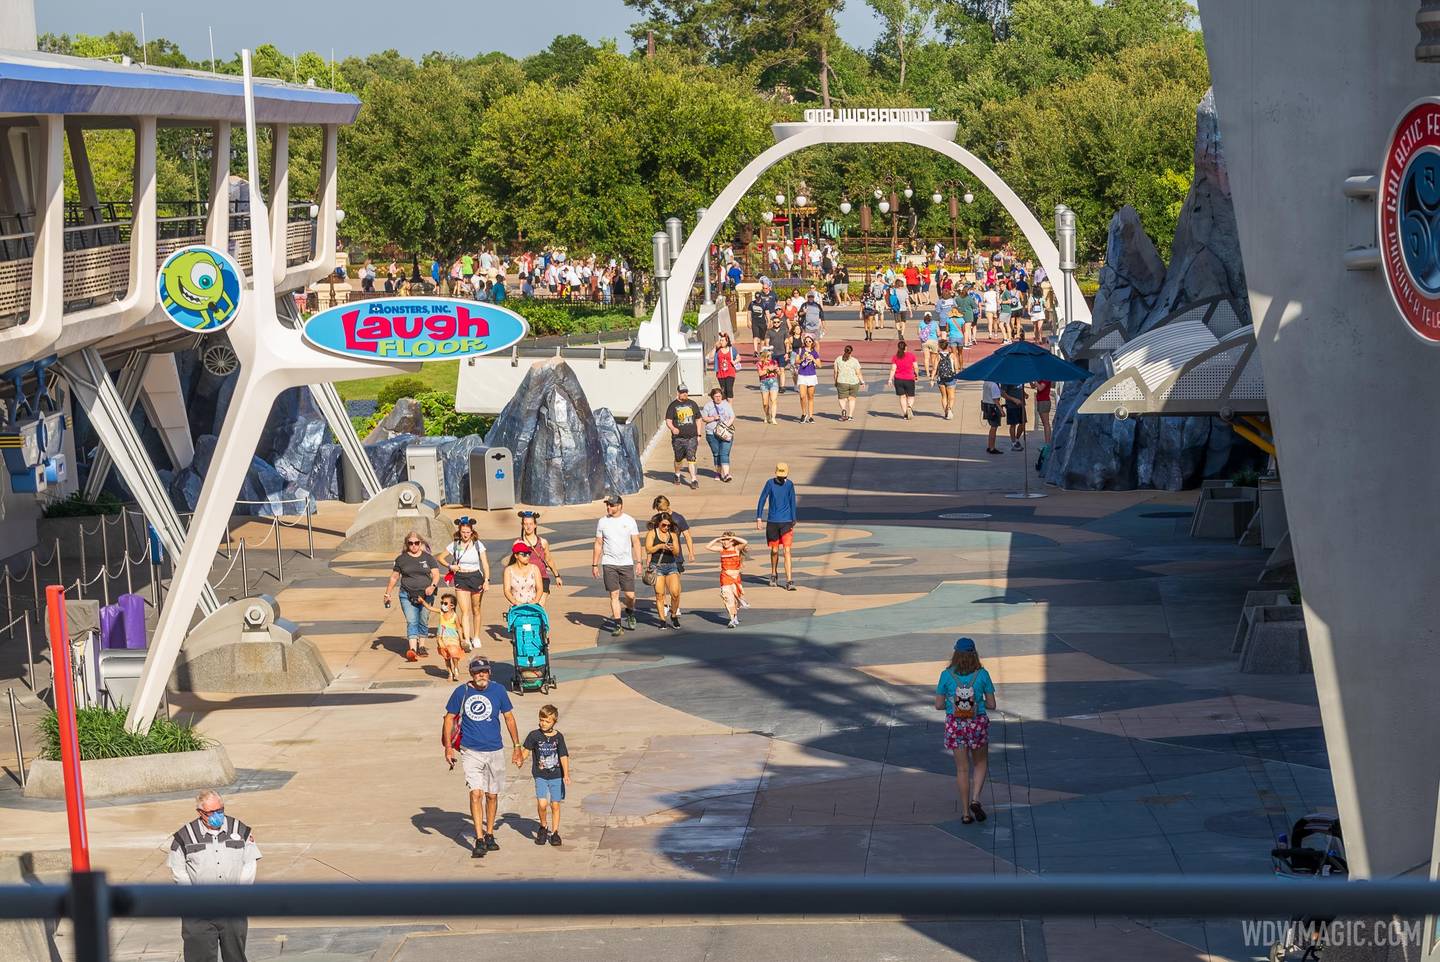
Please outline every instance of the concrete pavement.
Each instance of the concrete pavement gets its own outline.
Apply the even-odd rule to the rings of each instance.
[[[668,494],[703,544],[727,527],[754,539],[741,628],[726,629],[713,555],[688,566],[682,631],[660,631],[642,587],[641,628],[617,638],[598,632],[607,604],[587,572],[598,505],[543,509],[541,524],[567,582],[550,600],[558,691],[515,699],[522,735],[546,700],[559,706],[576,773],[559,849],[534,847],[531,782],[513,777],[502,799],[501,852],[471,862],[463,784],[442,762],[438,727],[449,685],[438,662],[404,663],[403,623],[379,605],[388,556],[327,553],[331,574],[286,588],[279,601],[329,658],[336,682],[324,694],[281,696],[184,695],[171,704],[230,750],[242,780],[226,793],[229,807],[257,828],[264,879],[726,877],[777,872],[868,873],[1268,872],[1269,841],[1301,813],[1333,803],[1311,679],[1238,675],[1228,648],[1240,605],[1264,559],[1263,551],[1187,538],[1193,493],[1070,493],[1030,502],[1005,499],[1033,468],[1037,431],[1028,452],[985,455],[977,385],[963,387],[955,421],[942,421],[934,389],[922,386],[915,421],[900,420],[881,365],[870,364],[857,420],[839,423],[832,388],[821,387],[816,424],[798,424],[795,393],[782,394],[780,424],[762,423],[752,367],[741,372],[732,485],[704,473],[698,492],[672,485],[668,445],[655,446],[644,492],[627,498],[627,510],[643,522],[654,494]],[[525,920],[463,919],[421,925],[396,918],[361,927],[322,921],[256,921],[252,957],[424,959],[526,947],[582,958],[821,953],[840,958],[1117,959],[1121,944],[1156,959],[1248,958],[1235,926],[1112,920],[939,924],[855,920],[831,925],[575,920],[557,926]],[[958,633],[972,635],[999,688],[984,823],[963,826],[930,692]],[[162,841],[190,812],[189,798],[112,800],[90,811],[95,861],[119,880],[164,880]],[[763,538],[753,531],[758,487],[783,458],[800,490],[796,593],[766,587]],[[66,844],[59,808],[0,790],[0,849],[53,852]],[[179,949],[174,923],[115,924],[119,959],[169,961]],[[480,518],[495,571],[519,524],[510,512]],[[486,600],[490,656],[508,661],[499,601]],[[835,317],[823,356],[830,358],[859,321]],[[321,527],[342,531],[350,507],[327,504]]]

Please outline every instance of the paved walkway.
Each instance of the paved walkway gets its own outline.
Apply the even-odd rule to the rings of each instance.
[[[533,847],[534,812],[529,780],[514,778],[502,800],[501,852],[473,863],[461,775],[445,768],[437,739],[448,684],[438,663],[406,664],[399,615],[378,605],[389,560],[375,555],[330,555],[330,573],[284,590],[279,602],[329,657],[337,680],[318,696],[176,696],[171,705],[225,744],[242,775],[226,801],[258,830],[265,880],[601,877],[724,877],[780,872],[889,873],[1268,872],[1269,841],[1301,813],[1333,804],[1311,678],[1238,675],[1229,648],[1237,612],[1263,561],[1262,551],[1187,537],[1193,494],[1049,492],[1043,501],[1010,501],[1034,452],[986,456],[976,385],[963,388],[956,421],[942,421],[934,389],[922,389],[915,421],[901,421],[877,363],[855,422],[839,423],[832,391],[822,386],[815,425],[797,424],[795,394],[782,395],[780,424],[763,424],[751,368],[742,372],[733,485],[704,474],[699,491],[673,486],[665,444],[648,459],[649,483],[626,507],[642,521],[654,494],[669,494],[704,542],[726,528],[753,534],[755,496],[777,459],[787,460],[800,490],[796,593],[763,585],[763,543],[747,568],[748,611],[739,630],[725,628],[715,559],[704,556],[687,571],[683,631],[660,631],[645,598],[640,628],[617,639],[601,633],[604,591],[587,577],[597,506],[543,509],[542,524],[568,580],[552,599],[558,691],[516,700],[523,734],[544,700],[558,705],[576,771],[561,849]],[[637,959],[834,951],[836,958],[1105,959],[1251,958],[1234,925],[1113,920],[949,925],[857,920],[841,924],[595,921],[461,920],[416,925],[397,918],[361,928],[320,922],[256,922],[252,958],[424,960],[537,947],[575,958]],[[972,635],[999,688],[984,823],[963,826],[930,692],[957,633]],[[162,842],[192,807],[177,798],[99,802],[89,815],[96,862],[120,880],[164,880]],[[61,851],[66,827],[57,807],[0,790],[0,850]],[[179,947],[174,923],[116,924],[120,959],[172,960]],[[481,518],[493,561],[516,531],[512,513]],[[320,527],[342,531],[353,508],[328,505]],[[832,340],[860,329],[855,319],[831,320]],[[509,646],[496,631],[486,652],[506,660]]]

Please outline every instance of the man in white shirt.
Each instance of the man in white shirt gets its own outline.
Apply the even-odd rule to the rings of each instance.
[[[187,823],[172,836],[167,864],[175,883],[180,885],[253,884],[261,853],[248,825],[226,813],[222,798],[214,790],[205,790],[196,796],[197,818]],[[187,918],[180,920],[184,962],[245,962],[248,921],[244,918]]]
[[[609,494],[604,498],[605,516],[598,520],[592,558],[592,577],[603,576],[603,583],[610,597],[612,617],[615,621],[610,634],[617,637],[626,629],[636,629],[635,603],[635,579],[640,573],[642,552],[636,521],[623,511],[623,499],[617,494]],[[625,598],[623,619],[620,597],[623,591]]]
[[[996,446],[996,435],[1001,422],[1002,391],[998,383],[985,380],[982,384],[982,414],[988,426],[987,454],[998,454],[1002,453]]]

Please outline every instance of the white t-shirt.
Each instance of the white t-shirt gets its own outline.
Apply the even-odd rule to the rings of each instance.
[[[483,542],[475,541],[462,544],[458,539],[451,542],[445,549],[454,563],[455,570],[468,573],[478,572],[482,570],[481,559],[486,550]]]
[[[1000,387],[996,382],[986,381],[982,385],[982,403],[991,404],[996,404],[1000,403],[1001,393]]]
[[[596,533],[602,540],[601,564],[616,566],[634,565],[632,537],[638,536],[638,528],[635,520],[626,513],[613,517],[606,515],[598,520]]]
[[[993,289],[987,289],[984,293],[984,297],[985,311],[993,313],[998,312],[998,293]]]

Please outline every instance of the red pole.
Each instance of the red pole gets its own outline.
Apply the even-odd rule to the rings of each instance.
[[[52,657],[55,668],[52,694],[57,712],[64,786],[73,872],[86,872],[90,870],[89,853],[74,697],[72,686],[73,679],[63,585],[50,585],[46,590]]]

